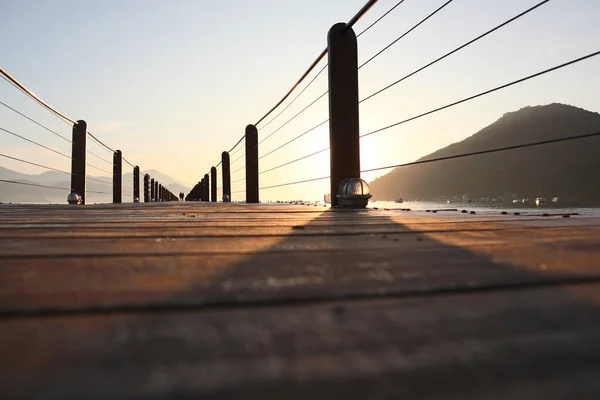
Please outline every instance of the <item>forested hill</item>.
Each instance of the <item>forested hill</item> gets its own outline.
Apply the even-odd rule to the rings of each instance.
[[[380,200],[389,200],[399,197],[412,200],[438,200],[445,197],[452,198],[521,197],[532,198],[540,196],[549,197],[559,197],[581,203],[600,204],[600,137],[585,139],[488,154],[407,167],[397,168],[370,183],[373,198]],[[500,119],[464,140],[441,149],[422,158],[424,160],[489,149],[596,132],[600,132],[600,114],[567,105],[557,103],[543,106],[527,107],[517,111],[504,114]]]

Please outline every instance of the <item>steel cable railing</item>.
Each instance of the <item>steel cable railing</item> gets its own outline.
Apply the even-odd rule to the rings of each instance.
[[[325,152],[326,151],[330,150],[329,146],[326,148],[295,159],[284,163],[266,170],[259,173],[259,175],[265,174],[267,173],[281,168],[295,163],[300,161],[317,155]]]
[[[595,137],[600,137],[600,132],[591,133],[578,135],[533,142],[496,148],[477,151],[448,156],[434,158],[389,166],[373,168],[364,170],[361,170],[361,173],[373,172],[400,167],[404,167],[424,164],[462,158],[479,155],[495,153],[519,149],[540,146],[557,143],[578,140]]]
[[[319,181],[327,179],[330,179],[330,176],[326,176],[324,177],[314,178],[310,179],[292,182],[281,184],[272,185],[268,186],[260,187],[261,190],[265,190],[275,188],[300,184],[312,182]]]
[[[12,107],[1,101],[0,100],[0,104],[16,113],[17,114],[32,122],[42,128],[60,138],[72,144],[72,141],[62,135],[42,124],[36,121],[32,118],[19,111]]]
[[[44,145],[32,140],[20,135],[1,127],[0,126],[0,131],[2,131],[16,137],[40,147],[69,159],[72,159],[72,157],[59,151]]]
[[[12,180],[0,179],[0,182],[8,183],[12,184],[28,186],[35,187],[44,188],[55,189],[60,190],[71,191],[71,188],[58,187],[54,186],[38,184],[26,182],[16,181]]]
[[[329,93],[325,91],[291,118],[260,141],[259,145],[261,144],[309,109],[321,99]],[[309,88],[328,66],[326,63],[325,65],[298,95],[280,112],[271,120],[260,129],[263,129],[282,114]],[[350,27],[354,25],[377,1],[371,1],[366,4],[347,24]],[[394,6],[364,30],[357,37],[364,33],[376,25],[382,20],[391,12],[405,1],[401,0]],[[311,65],[307,73],[300,79],[304,79],[324,57],[327,53],[327,48],[320,55],[315,64]],[[300,80],[284,98],[285,99],[298,85],[301,81]],[[284,101],[280,101],[275,108],[280,105]]]
[[[284,96],[281,100],[277,103],[262,117],[253,125],[257,126],[274,111],[281,105],[312,71],[325,56],[327,53],[327,49],[324,49],[319,55],[300,78]]]
[[[112,175],[112,172],[98,167],[92,164],[87,163],[86,166],[102,172],[106,173],[110,175]]]
[[[359,70],[382,54],[405,37],[410,33],[429,19],[439,12],[448,5],[455,0],[448,0],[442,5],[419,22],[407,31],[386,46],[381,50],[361,64],[358,68]]]
[[[317,97],[317,98],[310,103],[304,108],[288,120],[278,128],[268,135],[257,144],[261,144],[283,128],[290,123],[299,116],[306,111],[313,105],[323,98],[324,96],[328,94],[328,90],[326,92]]]
[[[100,146],[102,148],[112,153],[115,153],[115,150],[105,144],[101,141],[94,135],[90,132],[88,130],[87,135],[94,140],[92,141],[94,142]]]
[[[231,172],[231,176],[232,175],[246,168],[246,166],[244,165],[235,170]]]
[[[491,29],[447,53],[412,72],[369,95],[358,102],[360,104],[382,93],[396,85],[441,61],[489,35],[490,34],[504,27],[526,15],[550,1],[551,0],[544,0],[515,16]]]
[[[301,76],[279,101],[252,126],[257,127],[262,123],[292,95],[323,59],[327,54],[328,50],[326,47]],[[260,128],[261,130],[270,125],[287,111],[313,84],[323,73],[329,64],[327,62],[304,87],[299,93],[274,116]],[[320,95],[301,110],[272,132],[257,142],[256,148],[265,141],[281,130],[290,123],[328,94],[328,90]],[[350,29],[355,24],[370,10],[373,5],[377,3],[377,0],[370,0],[348,21],[347,25]],[[327,120],[312,128],[259,158],[259,160],[283,148],[298,139],[328,122]],[[231,158],[246,146],[239,146],[246,137],[245,133],[232,148],[228,152]],[[402,2],[400,2],[369,26],[362,33],[366,32],[378,23],[394,9],[398,7]],[[245,153],[238,156],[228,166],[232,166],[243,158],[248,157]],[[245,169],[246,164],[229,173],[232,175]],[[229,183],[234,184],[241,182],[246,179],[245,177]],[[197,185],[192,191],[198,190]],[[220,161],[217,165],[217,167],[221,165]],[[232,194],[239,193],[234,191]]]
[[[304,88],[299,94],[295,97],[275,116],[268,122],[259,129],[264,129],[286,111],[290,106],[294,104],[297,99],[308,89],[325,70],[329,66],[326,63],[323,67]],[[317,101],[316,100],[310,104],[307,108],[308,108]],[[327,93],[319,96],[318,100]],[[267,139],[265,138],[263,141]]]
[[[246,144],[249,140],[245,135],[230,149],[230,156],[237,155],[229,165],[233,166],[245,157],[246,163],[233,171],[231,175],[238,173],[247,168],[258,168],[253,163],[265,159],[328,123],[332,124],[330,130],[335,128],[335,119],[327,119],[259,156],[257,148],[283,129],[327,95],[330,91],[325,91],[262,138],[252,143],[255,153],[249,154],[240,151],[247,147],[239,145],[246,137]],[[407,123],[494,93],[503,89],[511,87],[600,55],[600,50],[492,88],[371,131],[358,135],[359,140]],[[302,89],[302,84],[317,67],[329,51],[324,50],[278,103],[260,118],[253,128],[251,141],[255,139],[258,125],[263,124],[260,128],[261,133],[292,108],[297,101],[330,65],[326,63]],[[438,57],[410,73],[359,100],[357,104],[362,104],[432,66],[498,31],[538,9],[551,0],[544,0],[536,3],[525,10]],[[454,155],[360,170],[361,173],[366,173],[401,167],[494,153],[600,136],[600,132],[585,134],[481,150]],[[446,1],[361,64],[353,67],[357,71],[375,60],[399,42],[446,8],[453,0]],[[319,155],[332,149],[328,147],[291,159],[287,159],[258,172],[257,176],[261,176]],[[264,190],[330,179],[335,183],[335,175],[332,171],[332,175],[308,179],[294,180],[290,182],[257,186],[257,190]],[[399,7],[406,0],[400,0],[357,35],[359,37],[372,29],[381,21]],[[366,4],[357,15],[359,19],[376,2],[372,1]],[[230,183],[238,184],[248,179],[244,177]],[[245,173],[254,180],[253,171]],[[243,193],[243,190],[230,192],[234,194]],[[222,186],[218,186],[216,191],[223,190]],[[357,20],[352,19],[352,25]],[[296,95],[291,97],[297,91]]]
[[[361,135],[361,139],[403,124],[498,91],[527,81],[597,56],[600,52],[594,52],[583,56],[493,88],[403,120]],[[453,159],[493,153],[575,140],[579,140],[592,137],[600,136],[600,132],[593,133],[514,145],[437,158],[361,170],[361,173],[366,173],[407,166],[436,162]],[[444,59],[454,54],[532,12],[551,0],[546,0],[540,2],[480,35],[457,47],[411,73],[360,100],[359,104],[372,98]],[[372,61],[404,37],[452,2],[451,0],[446,2],[413,27],[362,64],[359,69]],[[260,176],[298,162],[323,153],[331,149],[326,148],[282,163],[260,172]],[[259,187],[263,190],[324,180],[331,177],[314,178],[264,186]],[[259,159],[265,158],[325,123],[325,121],[260,157]],[[403,2],[400,1],[383,16],[387,15],[395,8]],[[277,130],[268,135],[264,140],[277,132]],[[365,32],[373,26],[373,24],[366,29],[361,34]]]
[[[113,161],[112,160],[108,160],[100,156],[89,150],[86,150],[88,154],[89,154],[97,158],[98,159],[110,164],[111,166],[113,165]]]
[[[65,122],[73,124],[76,124],[76,121],[66,116],[55,109],[42,100],[36,95],[19,82],[13,77],[5,70],[0,66],[0,75],[4,79],[9,81],[12,85],[16,87],[43,107],[50,111],[51,113],[60,118]]]
[[[378,133],[403,124],[407,123],[452,107],[495,92],[518,84],[569,66],[600,55],[600,50],[572,60],[516,80],[476,94],[448,104],[420,114],[389,125],[364,134],[359,137],[363,138]]]
[[[275,153],[288,146],[292,143],[311,132],[326,124],[330,120],[327,119],[287,141],[281,145],[257,158],[261,160]],[[326,91],[319,96],[305,107],[268,135],[259,142],[259,145],[274,135],[315,104],[330,92]],[[317,155],[329,150],[327,149],[323,149],[270,168],[259,173],[261,175],[284,167]],[[357,37],[363,34],[375,26],[400,5],[405,1],[401,0],[360,33]],[[313,82],[324,70],[329,65],[326,64],[313,79],[309,84]],[[365,12],[375,3],[368,3],[363,10]],[[290,103],[286,108],[275,117],[276,118],[280,115],[289,107]],[[355,21],[351,21],[348,25],[353,25]],[[304,92],[302,91],[297,97]],[[400,40],[400,37],[396,42]],[[303,181],[297,183],[303,183]],[[293,184],[297,184],[295,181]]]
[[[240,156],[239,156],[234,160],[230,163],[230,166],[232,166],[240,160],[244,158],[245,157],[245,153]]]
[[[269,152],[258,158],[260,160],[278,151],[292,143],[298,139],[317,129],[322,126],[328,122],[329,122],[329,118],[328,120],[323,121],[315,126],[304,132],[295,137]]]
[[[113,183],[112,182],[108,182],[95,178],[88,176],[85,178],[89,181],[92,181],[98,183],[100,183],[108,185],[113,185]]]
[[[78,122],[55,109],[26,87],[0,66],[0,77],[63,122],[68,125],[73,127],[73,136],[75,131]],[[75,166],[77,161],[73,156],[37,141],[29,137],[6,128],[0,128],[1,131],[7,134],[72,161],[71,169]],[[36,120],[32,117],[1,100],[0,105],[57,137],[73,146],[73,154],[75,154],[75,145],[72,140],[46,125]],[[75,177],[75,173],[58,168],[6,154],[0,154],[0,157],[51,171],[62,173]],[[114,162],[86,148],[86,153],[113,166],[113,172],[86,162],[84,166],[94,169],[109,175],[114,175]],[[92,143],[114,154],[117,152],[91,132],[86,130],[84,135],[90,138]],[[72,187],[68,189],[63,187],[26,182],[22,182],[12,179],[6,179],[2,182],[14,184],[26,184],[32,186],[75,191]],[[128,184],[122,185],[122,189],[128,189],[132,191],[131,197],[133,198],[134,181],[133,176],[129,176]],[[98,178],[87,176],[85,180],[108,185],[112,184]],[[134,168],[134,173],[140,170],[126,158],[122,157],[123,162]],[[88,193],[107,194],[112,193],[83,189]],[[163,191],[168,200],[172,194],[167,190]],[[85,167],[82,167],[85,173]]]
[[[237,149],[235,151],[229,151],[230,155],[230,157],[234,155],[240,151],[240,150],[244,148],[244,146],[243,146],[237,147],[237,145],[237,143],[232,150],[235,149]],[[238,143],[238,144],[241,143],[241,140],[244,139],[245,135]]]
[[[3,154],[0,153],[0,157],[2,157],[16,161],[33,166],[39,167],[44,169],[62,173],[69,175],[72,175],[72,173],[62,170],[44,165],[29,161],[19,158]]]
[[[358,38],[367,32],[376,25],[380,22],[392,12],[406,0],[400,0],[391,8],[366,28],[356,35],[357,39]]]

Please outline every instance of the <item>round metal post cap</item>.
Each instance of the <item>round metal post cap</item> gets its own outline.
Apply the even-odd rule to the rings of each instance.
[[[68,202],[68,204],[75,204],[73,205],[81,204],[82,200],[80,195],[79,194],[75,192],[71,192],[68,196],[67,200]]]
[[[344,180],[340,184],[336,196],[339,200],[339,204],[341,207],[362,208],[366,207],[371,196],[369,186],[366,181],[359,178],[352,178]]]

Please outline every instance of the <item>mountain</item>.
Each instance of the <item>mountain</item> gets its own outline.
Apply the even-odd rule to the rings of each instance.
[[[57,194],[48,193],[51,189],[40,189],[36,187],[24,185],[18,185],[4,182],[0,182],[0,203],[17,202],[37,202],[46,203],[53,202],[52,198]],[[35,183],[24,179],[18,179],[18,182]],[[69,193],[57,190],[53,190],[56,192],[61,193]],[[66,203],[66,194],[62,195]],[[4,179],[1,175],[0,179]],[[50,194],[50,196],[46,195]]]
[[[188,192],[192,189],[188,186],[183,186],[177,183],[176,183],[171,184],[166,186],[169,191],[177,196],[178,196],[181,191],[185,194],[190,193]]]
[[[390,200],[398,197],[415,200],[438,200],[442,198],[477,198],[500,197],[511,198],[560,197],[579,204],[600,204],[600,159],[597,155],[600,138],[590,138],[475,156],[398,168],[369,183],[373,197],[379,200]],[[500,119],[466,139],[443,148],[420,159],[425,160],[502,147],[591,133],[600,132],[600,114],[567,105],[556,103],[544,106],[526,107],[517,111],[504,114]]]
[[[142,176],[145,174],[149,174],[151,178],[158,179],[159,182],[165,186],[176,184],[182,187],[187,188],[186,192],[191,189],[190,185],[184,182],[175,179],[154,169],[149,169],[151,170],[146,170],[142,172]],[[128,175],[132,175],[131,173]]]
[[[65,203],[69,191],[50,188],[42,188],[3,182],[0,182],[0,202],[16,202]],[[70,178],[65,174],[53,171],[49,171],[36,175],[26,174],[0,167],[0,179],[62,188],[70,188]],[[87,180],[87,198],[89,203],[112,202],[112,177],[89,175],[90,178],[107,182],[108,184]],[[182,191],[186,193],[190,191],[190,187],[157,170],[150,170],[143,173],[148,173],[177,195]],[[131,201],[132,190],[124,187],[130,187],[133,173],[125,173],[123,177],[123,201]],[[143,174],[139,183],[143,186]]]

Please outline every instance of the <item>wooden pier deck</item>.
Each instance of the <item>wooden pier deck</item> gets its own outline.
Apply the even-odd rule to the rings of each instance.
[[[188,203],[89,205],[88,207],[0,205],[0,398],[112,399],[217,398],[286,399],[378,398],[449,399],[598,399],[600,389],[600,217],[467,215],[454,212],[423,213],[388,210],[334,211],[322,206]]]

